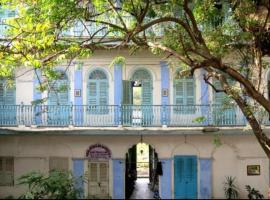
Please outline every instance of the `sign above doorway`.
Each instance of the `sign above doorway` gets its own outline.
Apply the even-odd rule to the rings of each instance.
[[[99,160],[107,160],[111,158],[111,153],[110,149],[105,146],[101,144],[93,144],[95,145],[91,145],[87,150],[86,153],[86,157],[90,159]]]

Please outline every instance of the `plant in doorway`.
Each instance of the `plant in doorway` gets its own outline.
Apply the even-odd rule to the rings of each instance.
[[[248,199],[263,199],[264,197],[259,191],[254,188],[250,188],[252,187],[250,185],[246,185],[245,187],[248,193]]]
[[[226,179],[224,183],[224,190],[226,199],[237,199],[238,197],[238,188],[235,183],[236,181],[236,177],[228,176],[226,176]]]

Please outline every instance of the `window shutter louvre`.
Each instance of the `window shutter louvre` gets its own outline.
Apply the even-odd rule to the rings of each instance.
[[[68,158],[64,157],[50,157],[49,160],[49,170],[53,170],[68,171]]]
[[[100,181],[107,181],[108,179],[108,165],[105,163],[100,163],[100,171],[99,174],[100,172],[99,178],[100,176]]]
[[[14,175],[14,158],[10,157],[3,157],[1,158],[0,159],[0,166],[1,164],[0,171],[0,186],[11,186],[13,185]]]
[[[152,105],[152,85],[151,81],[147,80],[143,80],[142,83],[142,105]]]
[[[56,81],[53,86],[54,86],[54,90],[49,92],[49,104],[52,105],[68,105],[69,103],[69,94],[68,81],[66,80],[56,80]]]
[[[0,104],[4,104],[4,83],[0,81]]]
[[[90,80],[88,83],[88,104],[91,105],[97,105],[98,101],[97,100],[98,93],[97,92],[97,82],[93,80]]]
[[[175,104],[178,105],[183,105],[184,103],[184,85],[182,80],[175,80],[174,88],[175,92]]]
[[[90,175],[90,181],[94,182],[97,181],[98,181],[98,168],[97,163],[89,163],[90,167],[90,173],[89,171]]]
[[[99,101],[99,105],[108,105],[108,95],[107,97],[108,93],[108,86],[107,81],[99,81],[99,89],[100,93],[99,97],[100,95]]]
[[[130,104],[134,103],[132,101],[133,92],[132,89],[132,81],[125,80],[121,81],[123,82],[123,91],[122,104]]]
[[[191,80],[187,80],[186,83],[186,105],[194,105],[195,103],[195,91],[193,79]]]
[[[60,105],[68,105],[69,103],[69,97],[68,99],[69,95],[68,82],[67,80],[59,80],[58,87],[60,88],[64,88],[64,90],[59,92],[58,94],[59,100]]]

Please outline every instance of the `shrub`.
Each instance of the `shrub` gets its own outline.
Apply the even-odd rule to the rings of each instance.
[[[32,172],[25,175],[24,175],[18,179],[20,185],[24,184],[28,185],[28,187],[29,191],[24,194],[19,198],[22,199],[72,199],[76,198],[79,193],[79,192],[76,188],[75,190],[74,184],[75,180],[70,172],[56,171],[52,171],[47,175],[45,175],[39,172]]]

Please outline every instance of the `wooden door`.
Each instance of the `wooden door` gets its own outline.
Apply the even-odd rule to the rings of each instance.
[[[175,156],[174,159],[174,189],[175,199],[196,199],[197,197],[197,157],[195,156]]]
[[[108,198],[109,196],[109,190],[108,186],[109,182],[109,177],[108,162],[89,162],[89,185],[88,183],[89,198]]]

